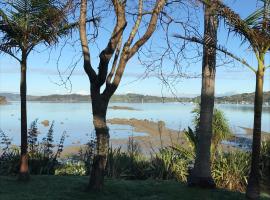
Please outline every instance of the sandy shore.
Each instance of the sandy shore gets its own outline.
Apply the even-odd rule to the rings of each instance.
[[[143,153],[148,154],[159,149],[161,147],[169,146],[180,145],[186,148],[188,144],[185,136],[183,132],[171,129],[166,127],[165,123],[161,121],[157,122],[145,119],[141,120],[133,118],[130,119],[114,118],[107,120],[108,124],[128,125],[132,127],[134,132],[139,132],[146,133],[146,136],[133,136],[134,140],[139,144]],[[124,138],[122,139],[111,139],[110,144],[113,148],[120,147],[124,150],[126,150],[128,142],[128,138]],[[69,155],[67,154],[77,153],[83,145],[71,145],[65,147],[64,150],[63,155]],[[229,141],[239,143],[251,143],[250,138],[246,137],[246,138],[235,136]],[[232,146],[232,144],[222,144],[222,148],[226,151],[235,150],[237,146]],[[262,131],[262,140],[270,139],[270,134]],[[252,134],[252,129],[241,127],[246,131],[246,135],[250,137]],[[238,145],[238,147],[245,145]]]
[[[142,132],[147,134],[147,136],[134,136],[134,140],[139,143],[144,153],[151,150],[154,151],[163,146],[172,146],[177,144],[181,144],[182,145],[186,144],[186,141],[182,132],[170,129],[166,127],[164,122],[161,121],[157,122],[152,121],[148,120],[140,120],[132,118],[131,119],[127,119],[113,118],[115,119],[110,119],[106,121],[110,124],[128,125],[132,127],[133,127],[134,132]],[[111,139],[112,146],[120,146],[125,147],[128,141],[128,139]]]
[[[270,133],[262,131],[261,133],[262,139],[263,140],[270,140]],[[242,128],[244,131],[245,129],[245,131],[248,136],[252,136],[253,134],[253,129],[244,127],[239,127]]]
[[[136,109],[132,107],[124,106],[111,106],[107,108],[110,108],[108,109],[117,110],[124,110],[135,111],[139,111],[139,109]]]

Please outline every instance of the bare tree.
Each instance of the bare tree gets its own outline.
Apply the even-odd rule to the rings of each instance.
[[[145,31],[143,35],[136,41],[134,39],[138,34],[144,11],[143,0],[139,0],[138,7],[138,14],[131,30],[128,34],[128,38],[123,44],[123,37],[127,24],[126,14],[127,12],[126,8],[127,0],[111,0],[116,18],[116,22],[111,36],[105,49],[103,49],[99,55],[99,62],[97,74],[92,66],[90,52],[88,44],[86,27],[87,5],[87,0],[81,0],[80,21],[80,33],[81,45],[83,53],[84,63],[84,69],[89,79],[92,104],[93,122],[95,128],[97,143],[97,154],[94,158],[89,184],[89,188],[98,190],[103,188],[104,180],[104,172],[107,159],[107,153],[109,142],[109,130],[106,121],[107,108],[110,99],[118,87],[123,75],[127,63],[149,39],[155,31],[159,15],[163,8],[167,0],[156,0],[153,9],[149,12],[151,16]],[[109,72],[109,64],[112,59],[112,66]],[[102,85],[105,85],[105,89],[101,91]]]

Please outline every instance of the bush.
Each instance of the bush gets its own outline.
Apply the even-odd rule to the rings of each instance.
[[[261,169],[263,180],[264,181],[266,181],[269,185],[270,181],[270,140],[262,142],[261,157]]]
[[[6,175],[10,174],[13,175],[17,173],[19,169],[20,153],[19,149],[13,146],[11,146],[11,141],[12,141],[0,128],[0,135],[1,143],[0,141],[1,146],[0,153],[0,175]]]
[[[224,140],[230,139],[232,136],[232,131],[229,125],[229,123],[223,111],[220,110],[216,108],[214,108],[213,112],[212,131],[211,150],[211,154],[212,158],[217,152],[221,142]],[[193,123],[195,127],[195,131],[193,131],[194,133],[195,139],[197,139],[197,135],[199,130],[200,112],[200,107],[196,107],[192,112],[194,115],[193,119]],[[189,130],[185,132],[187,133],[191,131],[192,131],[190,127]],[[198,144],[194,144],[196,149],[196,145]]]
[[[54,123],[53,121],[51,125],[45,138],[42,139],[42,141],[38,141],[38,136],[39,132],[37,126],[38,119],[31,123],[31,127],[28,131],[28,144],[29,166],[29,172],[32,174],[54,174],[54,171],[58,164],[58,159],[62,151],[66,133],[64,132],[61,137],[59,144],[57,146],[53,144]],[[20,149],[11,145],[11,139],[0,129],[0,133],[1,145],[2,149],[0,151],[1,152],[0,159],[0,175],[12,175],[17,174],[19,170],[20,154]],[[53,151],[55,147],[58,150]]]
[[[78,162],[74,162],[68,161],[68,162],[59,166],[55,169],[55,175],[67,175],[82,176],[87,175],[87,167],[86,167],[84,162],[80,161]]]
[[[108,152],[108,158],[106,168],[106,175],[109,177],[117,178],[136,179],[145,179],[149,177],[148,171],[149,171],[150,164],[147,160],[141,153],[140,147],[138,143],[131,137],[128,142],[127,146],[127,150],[126,152],[122,151],[121,147],[114,149],[110,148]]]
[[[189,160],[183,157],[181,152],[175,149],[168,147],[167,148],[163,148],[159,150],[160,151],[153,156],[152,155],[151,164],[151,176],[154,178],[166,180],[169,179],[174,179],[182,182],[186,182],[188,173],[188,168]]]
[[[249,152],[240,151],[236,151],[234,152],[222,153],[217,156],[215,160],[212,164],[212,174],[215,181],[218,187],[222,188],[226,188],[230,190],[232,190],[244,192],[246,188],[249,172],[251,160],[251,157]]]
[[[7,151],[2,154],[1,153],[0,160],[0,175],[16,175],[19,170],[20,155],[20,151],[18,148],[14,147],[10,147]]]

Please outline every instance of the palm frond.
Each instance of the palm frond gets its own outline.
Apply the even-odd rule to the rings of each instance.
[[[0,40],[1,50],[5,52],[11,53],[12,51],[11,49],[23,48],[30,51],[37,45],[41,43],[48,45],[50,45],[58,42],[59,37],[69,34],[69,29],[62,31],[63,27],[65,27],[68,22],[66,14],[61,6],[57,5],[55,0],[16,0],[12,1],[8,1],[6,8],[0,8]]]

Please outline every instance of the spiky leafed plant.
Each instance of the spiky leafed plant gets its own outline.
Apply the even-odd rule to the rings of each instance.
[[[68,29],[66,29],[67,20],[65,12],[67,8],[66,4],[61,6],[56,0],[18,0],[8,1],[2,0],[0,5],[5,5],[0,8],[0,51],[9,55],[16,59],[20,63],[21,71],[20,96],[21,96],[21,155],[19,179],[21,180],[25,180],[29,179],[28,166],[27,143],[27,119],[26,96],[27,86],[26,81],[27,59],[32,50],[39,44],[51,45],[57,42],[59,37],[66,34]]]
[[[223,111],[219,109],[215,108],[213,110],[212,129],[211,149],[211,156],[213,160],[216,153],[221,142],[228,139],[232,136],[232,131],[229,125],[229,123]],[[194,132],[198,132],[200,119],[200,107],[196,107],[192,112],[194,114],[193,123],[195,127],[195,131]],[[189,138],[193,131],[191,130],[189,130],[186,134]],[[192,134],[198,137],[196,133],[194,133]]]

